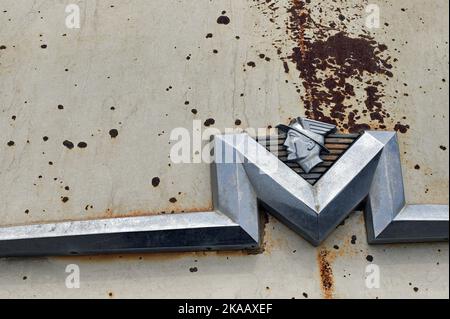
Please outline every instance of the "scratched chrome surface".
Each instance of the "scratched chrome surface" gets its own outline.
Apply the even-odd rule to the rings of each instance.
[[[287,30],[277,28],[253,1],[55,1],[21,1],[3,0],[0,5],[0,48],[0,85],[0,225],[20,225],[41,222],[155,214],[163,212],[202,211],[211,207],[208,165],[169,165],[170,132],[173,127],[192,127],[192,119],[214,119],[216,128],[233,127],[238,118],[243,128],[274,126],[304,112],[301,95],[292,84],[300,78],[292,63],[288,75],[272,43],[282,38]],[[26,260],[14,259],[0,260],[0,297],[140,297],[248,297],[325,298],[448,297],[448,244],[367,246],[361,214],[355,214],[317,250],[272,218],[266,226],[265,251],[257,256],[240,253],[198,253]],[[386,43],[392,59],[397,58],[392,78],[386,83],[383,101],[393,120],[404,120],[410,129],[400,137],[408,203],[448,204],[448,1],[441,0],[427,1],[377,1],[381,8],[382,28],[372,33],[378,43]],[[323,20],[337,20],[337,6],[345,16],[358,16],[347,23],[348,33],[356,36],[363,27],[364,12],[352,5],[354,1],[321,1]],[[64,7],[70,3],[79,3],[82,14],[81,30],[66,30]],[[381,289],[369,290],[364,285],[364,273],[370,259],[381,268]],[[71,262],[81,266],[81,289],[68,291],[65,286],[65,266]],[[65,140],[88,143],[88,148],[68,150],[61,144]],[[232,22],[220,26],[216,21],[224,9]],[[289,15],[280,9],[274,18],[282,24]],[[113,140],[109,134],[110,129],[118,129],[119,135]],[[162,181],[156,189],[152,184],[154,176]],[[270,58],[269,62],[260,58],[260,53]],[[247,66],[247,62],[256,62],[256,67]],[[292,43],[285,41],[287,52]]]

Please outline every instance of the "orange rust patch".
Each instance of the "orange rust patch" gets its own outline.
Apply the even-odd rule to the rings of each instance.
[[[332,264],[336,256],[325,249],[319,251],[317,258],[318,262],[321,281],[321,289],[323,293],[324,298],[329,299],[333,299],[334,290],[335,286],[334,285],[334,277],[333,273]]]
[[[349,256],[355,256],[359,254],[359,251],[356,247],[355,249],[355,245],[352,245],[350,239],[346,239],[348,240],[345,240],[339,250],[333,253],[333,256],[334,258],[338,256],[340,257]]]
[[[359,255],[360,253],[359,246],[351,244],[351,238],[348,238],[348,235],[343,235],[339,237],[342,237],[339,244],[338,245],[339,249],[338,250],[330,248],[329,257],[330,259],[331,257],[333,261],[338,257],[354,257]]]

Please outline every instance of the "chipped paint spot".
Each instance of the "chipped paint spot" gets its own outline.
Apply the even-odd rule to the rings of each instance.
[[[159,177],[155,177],[152,179],[152,183],[153,187],[158,187],[160,183],[161,182]]]
[[[227,25],[231,22],[231,19],[227,16],[224,15],[220,16],[217,20],[217,22],[218,24]]]
[[[114,139],[115,138],[119,135],[119,133],[117,129],[112,129],[109,131],[109,135],[112,136],[110,137]]]

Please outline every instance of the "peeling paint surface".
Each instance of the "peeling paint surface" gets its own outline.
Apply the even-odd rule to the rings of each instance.
[[[90,1],[2,0],[0,7],[0,226],[41,222],[200,211],[212,208],[208,164],[174,164],[170,162],[170,132],[177,127],[192,128],[192,120],[201,120],[202,129],[234,127],[273,127],[301,114],[334,123],[344,132],[369,128],[395,130],[399,132],[408,203],[448,204],[448,111],[448,1],[438,0],[424,2],[419,0],[375,1],[381,8],[381,29],[369,30],[364,26],[366,1],[302,1],[298,0],[182,1],[168,0]],[[361,214],[356,213],[319,248],[315,249],[271,217],[266,227],[264,253],[254,255],[238,252],[169,254],[21,260],[17,259],[0,259],[0,297],[50,297],[54,295],[72,297],[180,297],[387,298],[448,297],[448,244],[367,246]],[[78,291],[65,289],[65,266],[73,263],[81,266],[82,286]],[[81,29],[70,30],[65,27],[65,5],[76,2],[81,7]],[[381,289],[365,288],[365,268],[375,263],[381,268]]]

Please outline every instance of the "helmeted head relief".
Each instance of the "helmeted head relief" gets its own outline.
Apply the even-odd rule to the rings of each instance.
[[[287,149],[288,155],[288,161],[297,162],[306,173],[308,173],[316,166],[323,162],[319,155],[324,149],[327,153],[329,151],[325,146],[325,137],[336,130],[336,126],[312,120],[300,118],[297,118],[291,122],[289,126],[283,125],[279,125],[277,128],[287,133],[287,137],[284,144]]]

